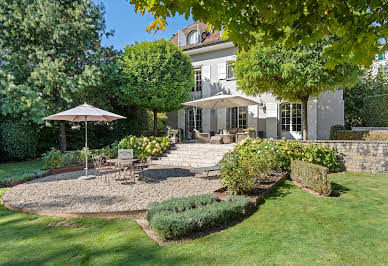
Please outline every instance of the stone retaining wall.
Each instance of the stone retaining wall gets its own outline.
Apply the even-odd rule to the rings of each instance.
[[[344,165],[345,169],[349,171],[365,172],[382,173],[388,173],[388,142],[370,141],[356,141],[334,140],[318,140],[316,141],[309,141],[314,143],[326,145],[337,148]],[[305,140],[300,142],[306,142]]]

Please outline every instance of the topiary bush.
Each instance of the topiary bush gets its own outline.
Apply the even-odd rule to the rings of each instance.
[[[27,124],[24,124],[20,121],[8,119],[0,123],[0,161],[16,160],[20,160],[28,158],[35,158],[37,154],[38,139],[35,128]]]
[[[305,162],[303,161],[295,160],[291,162],[291,179],[316,192],[323,195],[328,196],[331,194],[331,184],[327,176],[328,168],[318,165]]]
[[[217,227],[227,225],[246,214],[251,206],[250,200],[241,196],[228,197],[224,202],[217,201],[217,197],[211,194],[204,194],[206,195],[193,196],[185,198],[178,198],[172,199],[159,203],[150,203],[147,213],[147,218],[153,228],[163,240],[172,239],[178,239],[194,233],[208,230]]]

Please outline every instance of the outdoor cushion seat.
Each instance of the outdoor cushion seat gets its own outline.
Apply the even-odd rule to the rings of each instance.
[[[218,136],[220,135],[216,136],[212,136],[210,139],[210,143],[213,144],[223,144],[223,140],[222,136]]]
[[[209,143],[210,141],[210,133],[202,133],[199,131],[195,129],[193,130],[195,134],[197,144],[198,143]]]

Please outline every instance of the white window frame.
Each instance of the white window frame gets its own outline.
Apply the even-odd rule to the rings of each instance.
[[[192,87],[192,92],[197,92],[202,91],[202,69],[200,68],[195,68],[194,71],[194,80],[195,82],[193,88]]]
[[[249,107],[245,106],[243,107],[239,107],[227,108],[226,116],[227,126],[229,128],[244,128],[244,129],[248,128],[248,108]]]
[[[226,68],[226,78],[229,79],[235,79],[235,67],[234,65],[235,61],[227,61]],[[232,72],[232,76],[231,74]],[[232,69],[234,70],[231,70]]]
[[[199,35],[197,31],[196,30],[192,30],[194,31],[191,31],[187,37],[187,44],[189,45],[199,43]]]
[[[283,103],[280,110],[281,116],[281,130],[284,132],[301,132],[302,130],[302,113],[301,104],[297,103]]]

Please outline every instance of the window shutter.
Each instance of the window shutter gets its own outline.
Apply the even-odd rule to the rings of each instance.
[[[211,77],[210,70],[210,66],[202,66],[202,80],[206,80],[210,81]]]
[[[219,80],[224,79],[226,79],[226,62],[218,64],[218,78]]]
[[[182,32],[184,31],[179,30],[178,33],[178,46],[185,46],[187,44],[186,41],[186,35]]]

